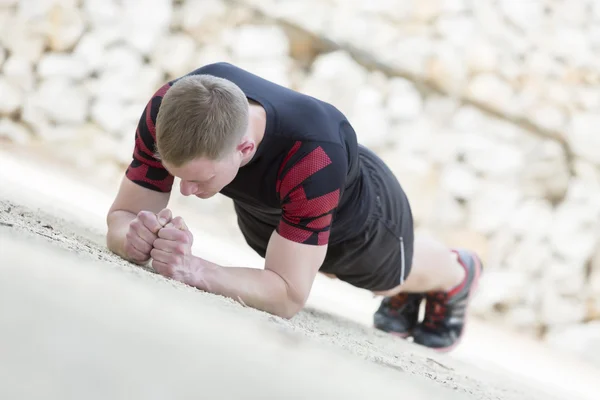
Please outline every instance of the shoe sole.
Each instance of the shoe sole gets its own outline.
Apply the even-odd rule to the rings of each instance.
[[[391,331],[386,333],[390,333],[389,334],[403,339],[410,337],[410,333],[401,333]]]
[[[390,330],[383,329],[383,327],[379,327],[375,325],[373,325],[373,328],[391,335],[396,336],[402,338],[406,338],[410,337],[411,333],[412,332],[398,332]]]
[[[468,253],[474,258],[475,262],[476,272],[475,276],[473,280],[472,286],[467,297],[467,302],[466,309],[470,304],[471,298],[476,291],[478,287],[480,277],[483,271],[483,264],[478,256],[472,252]],[[461,342],[465,332],[467,325],[469,317],[468,311],[466,312],[463,327],[461,334],[454,343],[450,346],[446,347],[436,348],[432,347],[433,350],[439,353],[446,353],[451,351],[458,346]]]

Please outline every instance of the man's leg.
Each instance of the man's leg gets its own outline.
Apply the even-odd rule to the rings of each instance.
[[[435,239],[426,237],[416,237],[414,244],[413,266],[409,275],[404,283],[388,291],[374,293],[386,296],[375,316],[375,323],[378,328],[405,336],[411,333],[417,343],[443,351],[448,351],[457,345],[463,333],[469,299],[475,289],[482,270],[482,264],[476,255],[467,251],[453,251]],[[416,326],[418,307],[423,297],[427,303],[424,321]]]
[[[417,343],[439,349],[448,348],[456,344],[462,334],[468,301],[481,271],[481,264],[476,255],[465,251],[455,252],[433,238],[417,237],[413,242],[414,230],[410,203],[397,178],[386,164],[372,151],[359,144],[359,155],[368,175],[369,187],[373,189],[374,199],[371,217],[379,222],[374,227],[364,253],[350,261],[357,265],[352,276],[340,277],[359,287],[368,288],[386,288],[376,293],[386,295],[374,316],[374,324],[379,329],[404,336],[412,335]],[[423,323],[418,323],[419,309],[424,298],[427,305]],[[360,279],[359,272],[364,272],[366,277],[373,277],[372,281]]]
[[[434,238],[421,236],[416,236],[414,243],[414,251],[411,271],[405,282],[401,285],[387,291],[379,292],[374,292],[375,294],[390,297],[402,292],[409,293],[423,293],[433,291],[448,291],[461,283],[465,277],[465,271],[457,259],[457,255],[446,246]]]

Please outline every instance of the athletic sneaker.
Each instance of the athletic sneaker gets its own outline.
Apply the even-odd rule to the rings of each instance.
[[[424,297],[422,294],[405,293],[401,293],[391,297],[385,297],[382,301],[378,309],[374,315],[374,324],[375,328],[403,337],[409,337],[413,329],[417,326],[420,304]]]
[[[459,343],[463,333],[467,315],[467,309],[469,301],[476,288],[478,281],[483,269],[482,263],[475,253],[465,250],[457,250],[459,264],[466,270],[465,279],[458,286],[448,292],[431,292],[426,295],[426,309],[423,322],[416,327],[413,332],[414,342],[439,351],[450,351]]]

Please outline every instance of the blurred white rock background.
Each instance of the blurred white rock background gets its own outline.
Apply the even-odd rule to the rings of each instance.
[[[600,366],[600,133],[600,2],[592,0],[284,0],[152,0],[0,0],[0,141],[44,150],[95,179],[117,181],[131,157],[136,123],[150,95],[167,80],[214,61],[230,61],[277,82],[333,103],[348,115],[363,143],[373,148],[390,164],[409,194],[419,230],[431,232],[452,244],[477,248],[488,267],[475,303],[474,314],[572,351]],[[222,198],[199,210],[222,213],[234,224],[229,200]]]

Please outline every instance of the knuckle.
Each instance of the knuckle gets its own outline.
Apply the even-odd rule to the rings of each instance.
[[[145,225],[149,223],[151,223],[157,220],[156,216],[152,213],[148,211],[143,211],[138,215],[138,219],[141,223],[141,225]]]
[[[138,230],[141,226],[142,224],[139,218],[135,218],[130,224],[130,228],[133,230]]]
[[[175,253],[178,254],[185,254],[186,250],[186,248],[185,244],[180,243],[176,245],[175,249]]]

